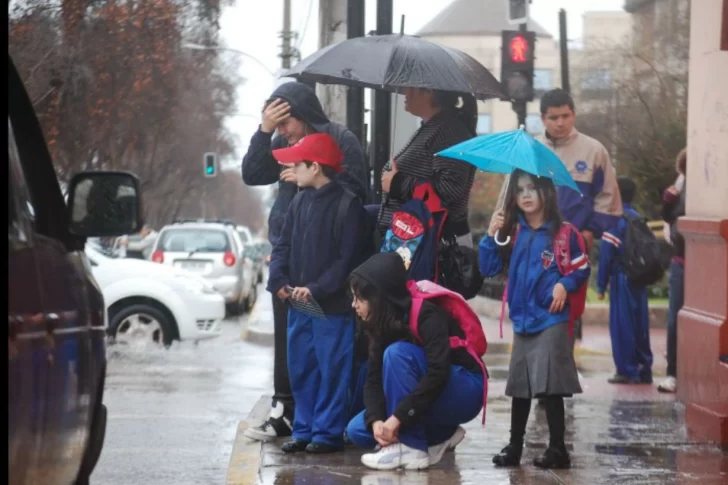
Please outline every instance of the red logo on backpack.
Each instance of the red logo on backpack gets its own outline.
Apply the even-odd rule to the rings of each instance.
[[[418,331],[419,315],[424,300],[431,300],[437,305],[447,311],[459,325],[465,336],[464,340],[457,337],[450,337],[450,349],[464,348],[479,365],[482,371],[484,381],[483,412],[482,423],[485,424],[485,410],[487,401],[488,383],[488,374],[482,358],[487,349],[487,340],[479,318],[461,295],[447,289],[428,280],[416,282],[412,280],[408,282],[408,287],[412,300],[411,309],[409,319],[411,332],[417,341],[421,343],[421,339]]]

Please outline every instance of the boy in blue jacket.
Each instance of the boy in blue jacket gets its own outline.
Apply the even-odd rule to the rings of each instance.
[[[610,332],[613,356],[617,373],[607,381],[614,384],[639,384],[652,382],[652,366],[653,358],[650,346],[648,298],[647,288],[636,288],[630,284],[620,264],[624,248],[628,222],[625,217],[621,217],[612,229],[603,233],[600,249],[597,283],[598,298],[603,301],[605,293],[609,287],[610,313]],[[637,189],[635,183],[626,177],[619,177],[618,184],[623,204],[623,212],[634,217],[642,217],[630,206]]]
[[[493,458],[494,465],[508,467],[520,465],[526,426],[533,398],[542,399],[545,406],[550,438],[549,445],[544,454],[534,460],[535,466],[547,469],[570,468],[570,458],[564,442],[565,428],[564,398],[582,392],[577,373],[568,331],[569,310],[568,295],[575,292],[588,280],[590,273],[588,257],[580,249],[578,231],[571,231],[558,246],[553,243],[563,234],[556,189],[550,178],[538,177],[516,170],[512,174],[503,209],[493,215],[487,234],[480,243],[480,270],[485,277],[494,277],[506,269],[508,273],[508,301],[514,336],[505,395],[512,397],[510,443]],[[512,245],[501,248],[495,242],[495,232],[501,232],[501,239],[511,234]],[[573,268],[569,274],[563,275],[558,267]]]
[[[295,174],[300,191],[291,203],[284,221],[280,237],[272,252],[268,289],[282,300],[316,301],[324,312],[322,318],[290,308],[288,316],[288,368],[295,405],[292,440],[282,445],[283,452],[327,453],[342,450],[344,445],[343,435],[348,419],[348,396],[352,375],[355,321],[351,311],[351,303],[345,284],[348,275],[358,264],[363,212],[360,199],[346,192],[334,179],[340,170],[344,154],[329,134],[317,133],[303,137],[296,145],[271,152],[278,162],[291,167]]]

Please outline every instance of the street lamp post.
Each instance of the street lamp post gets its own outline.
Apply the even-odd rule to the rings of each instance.
[[[243,56],[255,62],[267,72],[274,78],[277,78],[277,73],[273,71],[269,68],[260,60],[254,56],[246,52],[235,49],[224,47],[209,45],[205,45],[190,43],[185,43],[180,47],[193,50],[218,51],[229,51]]]

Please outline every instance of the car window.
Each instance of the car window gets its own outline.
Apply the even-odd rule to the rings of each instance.
[[[15,242],[20,242],[27,243],[34,229],[35,213],[33,205],[30,198],[26,181],[19,158],[11,123],[8,119],[8,207],[8,222],[9,238]]]
[[[203,229],[181,228],[177,229],[167,229],[162,234],[157,249],[166,252],[225,252],[231,250],[230,241],[227,234],[223,231],[219,230]]]
[[[244,244],[246,244],[250,242],[250,240],[247,233],[244,231],[237,231],[237,233]]]

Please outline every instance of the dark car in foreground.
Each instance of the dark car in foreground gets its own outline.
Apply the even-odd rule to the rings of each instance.
[[[102,294],[92,275],[84,250],[86,237],[111,237],[137,232],[141,227],[140,183],[135,175],[125,172],[81,172],[68,181],[66,202],[35,112],[10,56],[8,56],[8,245],[8,376],[9,438],[8,459],[10,484],[86,485],[100,455],[105,435],[107,411],[102,401],[106,368],[106,314]]]

